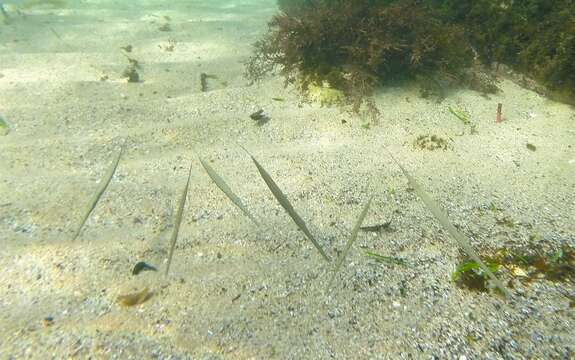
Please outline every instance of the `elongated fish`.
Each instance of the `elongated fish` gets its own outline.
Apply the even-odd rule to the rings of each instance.
[[[66,0],[0,0],[0,14],[6,19],[10,18],[5,6],[9,4],[16,6],[18,10],[18,8],[28,8],[41,5],[46,5],[52,7],[62,7],[66,5]]]
[[[2,2],[0,2],[0,12],[4,18],[8,18],[8,15],[6,11]]]
[[[9,19],[9,16],[7,11],[5,5],[10,4],[18,5],[22,2],[19,0],[0,0],[0,12],[4,18],[5,19]]]

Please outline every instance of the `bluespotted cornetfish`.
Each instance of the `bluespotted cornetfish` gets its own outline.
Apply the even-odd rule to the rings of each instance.
[[[120,159],[124,149],[124,144],[123,144],[117,156],[111,165],[109,169],[105,175],[102,179],[99,187],[96,192],[93,196],[84,214],[81,222],[74,235],[72,239],[75,241],[80,234],[88,218],[96,206],[99,200],[109,184],[117,168]]]
[[[192,170],[192,165],[190,164],[187,180],[185,187],[181,195],[173,227],[172,234],[170,242],[170,248],[166,268],[165,273],[166,277],[169,273],[169,272],[178,236],[182,218],[186,202]]]
[[[250,157],[257,168],[260,175],[273,195],[298,227],[312,243],[321,255],[326,261],[330,262],[331,258],[327,255],[321,246],[309,230],[306,224],[293,207],[285,195],[266,170],[262,166],[245,148],[240,146]]]
[[[428,194],[423,188],[395,158],[389,152],[389,155],[400,169],[404,175],[408,180],[409,185],[413,188],[419,197],[436,219],[448,233],[472,260],[476,262],[479,266],[493,282],[498,289],[506,296],[510,297],[510,292],[505,286],[495,275],[489,268],[480,258],[478,254],[473,248],[468,238],[462,233],[450,222],[446,213]]]

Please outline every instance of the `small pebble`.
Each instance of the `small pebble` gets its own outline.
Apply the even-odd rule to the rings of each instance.
[[[49,327],[53,325],[54,323],[54,318],[50,316],[49,316],[42,319],[42,323],[44,327]]]

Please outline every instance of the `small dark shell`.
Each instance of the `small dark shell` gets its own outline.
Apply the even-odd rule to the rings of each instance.
[[[157,271],[157,268],[144,262],[138,262],[134,267],[132,273],[132,275],[138,275],[140,272],[145,271]]]

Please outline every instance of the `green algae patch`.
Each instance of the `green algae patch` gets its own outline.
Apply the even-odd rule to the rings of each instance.
[[[508,284],[512,285],[515,280],[527,286],[536,281],[569,282],[575,282],[575,249],[569,246],[565,246],[559,249],[546,251],[535,245],[516,249],[500,248],[491,253],[486,253],[481,256],[490,270],[494,273],[498,273],[509,279]],[[476,262],[464,257],[453,272],[451,278],[459,287],[474,291],[487,292],[491,288],[488,278]]]

